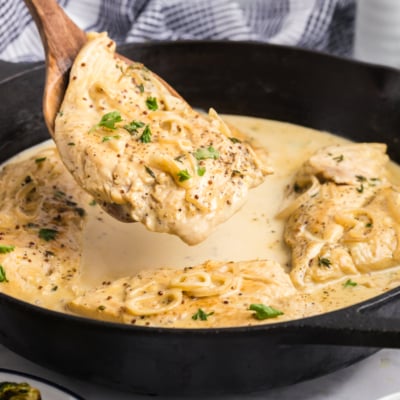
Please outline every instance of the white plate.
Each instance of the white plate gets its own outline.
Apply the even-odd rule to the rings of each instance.
[[[38,389],[40,392],[43,399],[60,400],[84,400],[83,398],[60,386],[44,379],[27,374],[16,371],[4,369],[0,369],[0,382],[13,382],[20,383],[25,382]]]
[[[389,395],[382,397],[376,400],[400,400],[400,392],[396,392],[398,393],[393,393]]]

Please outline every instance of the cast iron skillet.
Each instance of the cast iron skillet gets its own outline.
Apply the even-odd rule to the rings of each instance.
[[[339,369],[371,354],[379,347],[400,347],[400,320],[397,309],[400,287],[364,303],[335,312],[300,320],[263,326],[204,330],[164,329],[121,325],[66,315],[42,309],[0,294],[0,341],[12,350],[44,366],[87,380],[99,382],[138,393],[183,395],[228,393],[258,391],[307,379]],[[382,141],[388,143],[390,156],[400,163],[399,133],[400,129],[400,72],[291,48],[252,43],[222,42],[176,43],[131,45],[120,50],[128,57],[142,62],[168,81],[195,107],[206,108],[211,105],[223,113],[243,114],[286,121],[333,132],[358,141]],[[48,138],[41,114],[41,100],[44,77],[43,66],[35,66],[32,70],[1,82],[0,127],[0,162],[28,147]]]

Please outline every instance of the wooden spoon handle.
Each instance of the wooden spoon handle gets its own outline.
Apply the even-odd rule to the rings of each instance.
[[[46,71],[46,81],[43,107],[43,111],[46,122],[51,133],[54,133],[54,121],[62,101],[68,79],[68,72],[76,56],[86,41],[86,35],[65,13],[55,0],[24,0],[38,28],[44,46],[47,66]]]
[[[77,55],[87,40],[86,35],[65,13],[55,0],[24,0],[39,30],[45,51],[46,59],[46,81],[43,99],[43,113],[45,121],[51,135],[54,134],[55,119],[62,103],[67,86],[69,77],[69,71]],[[162,79],[157,77],[168,89],[173,94],[180,97],[178,93]],[[121,58],[130,63],[131,61],[117,54],[116,56]]]

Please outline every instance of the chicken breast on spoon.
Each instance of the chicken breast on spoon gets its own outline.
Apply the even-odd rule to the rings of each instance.
[[[89,34],[88,41],[78,55],[71,70],[70,81],[59,113],[56,119],[54,137],[62,158],[67,167],[81,186],[94,197],[105,210],[120,220],[128,222],[141,221],[149,230],[176,234],[189,244],[195,244],[205,239],[216,226],[227,219],[243,205],[250,188],[259,185],[270,171],[261,161],[250,146],[236,136],[212,108],[208,115],[199,114],[154,74],[140,63],[129,63],[114,57],[115,43],[103,34]]]

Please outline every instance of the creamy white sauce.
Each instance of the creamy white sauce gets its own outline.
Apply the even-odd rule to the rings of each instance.
[[[199,264],[207,260],[230,261],[237,261],[255,259],[272,259],[284,266],[289,262],[289,254],[282,241],[283,221],[275,217],[282,204],[285,186],[291,181],[293,175],[303,162],[320,147],[336,143],[344,143],[345,139],[329,134],[286,123],[241,116],[224,116],[225,120],[253,139],[268,151],[270,163],[274,169],[274,174],[267,177],[265,182],[257,188],[251,190],[247,201],[240,211],[223,224],[203,242],[195,246],[189,246],[176,236],[148,231],[142,224],[121,222],[108,215],[98,205],[86,207],[88,217],[83,236],[82,282],[89,287],[95,286],[104,281],[135,274],[141,270],[162,267],[181,267]],[[53,141],[46,141],[19,154],[9,161],[20,161],[33,155],[42,148],[50,145]]]
[[[87,288],[95,287],[105,281],[133,275],[142,270],[163,267],[182,267],[200,264],[207,260],[224,261],[242,261],[258,259],[270,259],[278,262],[289,270],[289,252],[282,239],[284,221],[275,217],[282,206],[284,199],[286,186],[291,183],[293,176],[304,162],[318,149],[324,146],[349,142],[345,138],[294,125],[274,121],[238,116],[225,116],[226,121],[253,139],[269,152],[270,165],[275,169],[274,174],[267,177],[265,183],[251,191],[247,202],[239,212],[226,222],[220,225],[214,233],[202,243],[195,246],[189,246],[174,235],[149,232],[141,223],[122,223],[109,216],[99,206],[83,205],[89,215],[83,233],[83,256],[81,261],[82,283]],[[288,309],[287,317],[302,316],[308,306],[311,314],[344,306],[376,295],[397,285],[400,278],[399,268],[393,268],[389,270],[360,276],[357,280],[358,286],[354,288],[344,288],[341,281],[310,294],[298,293],[298,300],[282,306]],[[50,140],[19,154],[6,163],[20,161],[33,155],[44,147],[54,145]],[[390,168],[392,181],[396,184],[400,184],[400,167],[392,162]],[[320,304],[319,309],[313,310],[314,304]],[[238,324],[243,323],[238,316]]]
[[[223,224],[203,242],[195,246],[189,246],[173,235],[148,232],[142,224],[128,224],[119,222],[100,210],[98,206],[89,208],[89,220],[84,234],[83,271],[83,280],[91,285],[96,282],[134,274],[141,270],[166,266],[181,267],[199,264],[209,259],[221,261],[237,261],[255,259],[273,259],[284,265],[288,264],[289,258],[287,250],[282,242],[283,221],[274,218],[282,204],[285,186],[290,182],[292,175],[315,150],[322,146],[344,142],[344,139],[305,128],[271,121],[246,117],[226,116],[225,119],[241,131],[253,138],[268,150],[271,163],[275,170],[274,174],[266,178],[264,183],[251,191],[247,202],[240,211]]]

